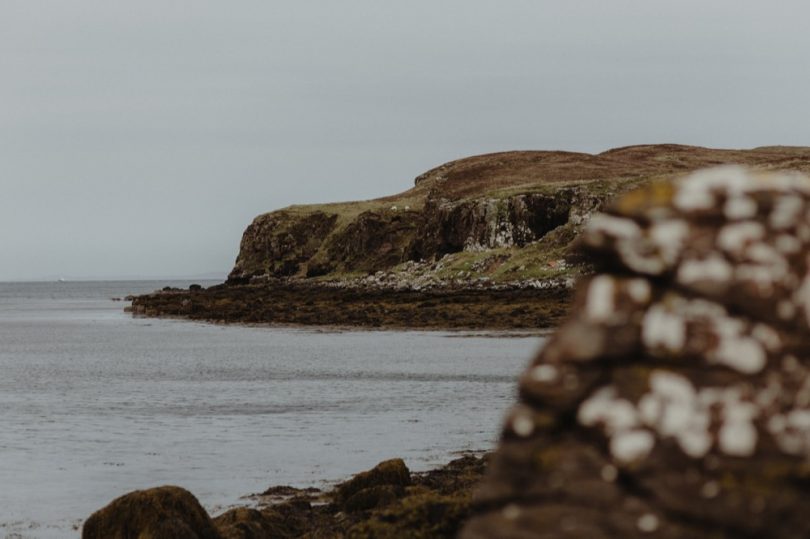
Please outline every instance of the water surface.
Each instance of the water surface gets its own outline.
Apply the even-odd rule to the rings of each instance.
[[[411,468],[419,471],[447,461],[459,452],[492,448],[504,412],[514,398],[515,378],[539,344],[540,338],[459,338],[457,333],[382,331],[339,332],[213,325],[175,320],[135,319],[122,312],[124,303],[109,299],[177,283],[151,282],[89,282],[81,283],[0,283],[0,486],[0,537],[77,537],[82,518],[128,490],[175,483],[191,490],[213,514],[270,485],[318,486],[344,478],[390,457],[403,457]]]

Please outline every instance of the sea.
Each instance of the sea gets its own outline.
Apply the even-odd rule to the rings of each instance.
[[[178,320],[139,318],[126,313],[124,297],[170,286],[187,287],[191,281],[71,282],[0,283],[0,537],[19,539],[79,538],[83,520],[116,497],[136,489],[172,484],[189,489],[213,516],[233,506],[251,504],[250,495],[276,485],[327,487],[388,458],[402,457],[413,471],[431,469],[462,454],[494,448],[504,413],[516,397],[516,378],[543,341],[538,335],[405,331],[352,331],[210,324]],[[195,281],[206,287],[215,282]]]

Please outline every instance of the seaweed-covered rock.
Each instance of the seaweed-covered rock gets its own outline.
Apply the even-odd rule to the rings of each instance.
[[[410,472],[402,459],[391,459],[380,463],[372,469],[358,474],[351,479],[337,486],[334,495],[335,504],[343,510],[350,512],[366,510],[385,505],[404,495],[404,488],[411,484]]]
[[[84,524],[82,532],[82,539],[221,539],[209,516],[191,493],[179,487],[171,486],[164,486],[145,490],[135,491],[113,500],[110,504],[91,515]]]
[[[220,533],[223,539],[273,539],[297,537],[301,532],[295,519],[291,519],[280,511],[269,508],[261,510],[244,507],[232,509],[212,520],[214,524]],[[282,509],[287,507],[282,505]]]
[[[676,182],[653,184],[627,195],[589,223],[581,239],[586,250],[595,255],[598,273],[581,284],[572,317],[553,335],[520,380],[520,403],[510,412],[489,476],[475,498],[475,513],[461,537],[540,537],[789,538],[810,536],[810,463],[810,179],[790,173],[755,173],[734,166],[701,171]]]
[[[357,539],[365,538],[384,539],[392,539],[406,537],[416,539],[431,539],[455,537],[464,519],[469,516],[469,501],[466,497],[454,496],[444,496],[428,490],[422,493],[414,493],[381,511],[376,513],[349,529],[347,537]]]

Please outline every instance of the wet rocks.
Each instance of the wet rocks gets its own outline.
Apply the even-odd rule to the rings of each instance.
[[[208,515],[193,495],[184,489],[173,486],[164,486],[146,490],[135,491],[118,498],[102,509],[90,516],[85,523],[82,532],[82,539],[222,539]]]
[[[339,507],[348,512],[353,512],[371,509],[388,504],[403,496],[405,492],[405,488],[411,484],[410,472],[402,459],[394,459],[382,462],[372,469],[358,474],[348,481],[338,486],[335,490],[334,502]]]
[[[327,285],[311,285],[307,283],[278,283],[271,285],[237,285],[209,287],[201,292],[160,292],[137,297],[132,304],[132,312],[138,316],[186,317],[190,319],[232,323],[325,325],[337,326],[380,327],[495,329],[536,329],[555,325],[567,313],[571,292],[564,282],[552,287],[542,280],[522,288],[474,288],[460,287],[456,289],[427,288],[423,290]]]
[[[130,493],[116,500],[89,518],[84,525],[83,538],[128,539],[279,539],[306,537],[422,537],[426,538],[453,537],[470,513],[470,495],[472,486],[481,480],[487,459],[469,454],[433,471],[412,474],[401,459],[385,461],[339,485],[332,492],[323,493],[315,489],[296,489],[288,486],[272,487],[261,495],[254,496],[255,507],[236,507],[210,520],[191,494],[177,487],[163,487]]]
[[[810,507],[810,308],[810,179],[795,174],[755,173],[734,166],[705,170],[673,183],[657,183],[625,196],[588,224],[581,241],[597,260],[598,274],[581,284],[571,317],[559,329],[520,379],[520,403],[509,413],[491,474],[476,497],[476,515],[465,528],[462,537],[808,537],[810,525],[803,516]]]

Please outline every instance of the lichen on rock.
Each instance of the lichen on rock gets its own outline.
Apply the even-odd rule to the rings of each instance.
[[[461,537],[810,537],[810,524],[804,516],[810,505],[810,261],[810,180],[798,174],[753,172],[738,166],[703,170],[677,181],[651,184],[616,201],[587,225],[581,239],[584,249],[594,256],[598,272],[581,284],[570,318],[560,327],[520,379],[520,402],[509,414],[490,475],[476,496],[476,515],[465,528]]]

